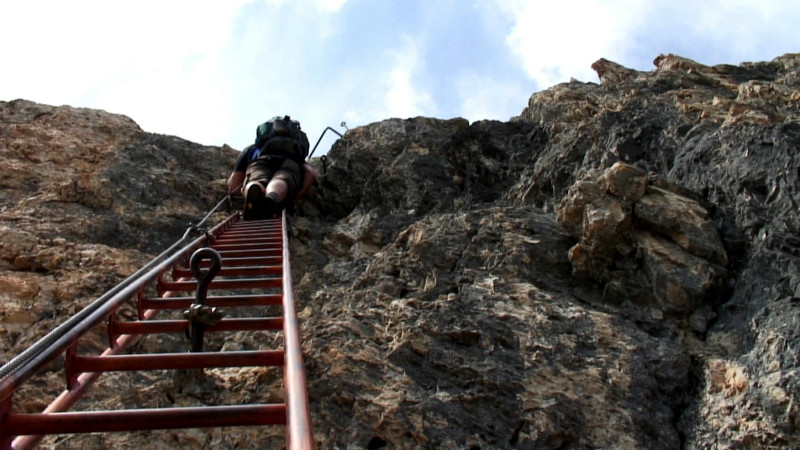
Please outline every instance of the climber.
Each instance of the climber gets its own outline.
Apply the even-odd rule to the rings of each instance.
[[[305,161],[309,148],[309,143],[306,135],[301,129],[299,123],[288,116],[277,116],[258,126],[255,143],[247,147],[240,153],[228,182],[228,190],[232,195],[238,187],[242,186],[241,193],[246,197],[243,214],[245,220],[253,220],[277,217],[284,208],[300,200],[317,180],[316,171]]]

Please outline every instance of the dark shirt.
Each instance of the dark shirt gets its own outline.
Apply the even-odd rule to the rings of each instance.
[[[234,167],[234,171],[241,172],[245,172],[248,166],[257,156],[250,155],[254,149],[256,149],[255,145],[251,144],[251,145],[242,150],[239,155],[236,162]]]

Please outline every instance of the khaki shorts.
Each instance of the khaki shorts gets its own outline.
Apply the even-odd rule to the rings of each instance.
[[[283,157],[269,155],[259,157],[247,167],[245,184],[252,181],[257,181],[266,186],[272,178],[284,180],[287,184],[289,189],[289,198],[293,199],[297,193],[302,180],[301,170],[299,165],[293,160]]]

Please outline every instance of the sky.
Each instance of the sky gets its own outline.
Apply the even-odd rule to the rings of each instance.
[[[600,82],[590,65],[602,57],[636,70],[650,71],[658,54],[673,53],[709,65],[771,60],[786,53],[800,52],[800,8],[795,0],[392,0],[69,0],[0,0],[0,101],[22,98],[44,104],[94,108],[131,117],[144,131],[176,136],[205,145],[229,145],[240,150],[254,141],[256,125],[276,115],[288,115],[300,121],[313,147],[328,126],[341,133],[347,129],[391,118],[426,117],[507,120],[520,114],[532,94],[569,80]],[[320,141],[314,157],[326,153],[337,137],[329,130]]]

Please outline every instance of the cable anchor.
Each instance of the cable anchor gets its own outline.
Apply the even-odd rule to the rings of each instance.
[[[190,268],[192,273],[198,281],[195,297],[195,301],[184,313],[184,317],[190,322],[187,331],[187,337],[191,340],[190,352],[203,352],[203,340],[205,327],[215,325],[225,316],[224,312],[215,307],[205,305],[209,285],[214,277],[219,273],[222,264],[221,257],[217,251],[208,247],[195,250],[190,259]],[[206,270],[200,267],[202,260],[209,260],[211,264]]]

